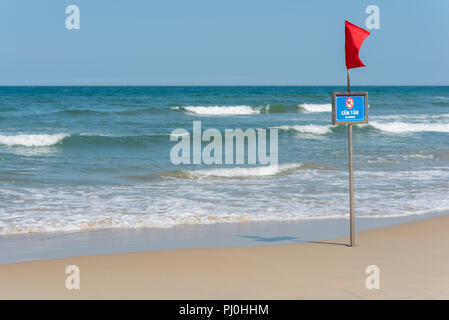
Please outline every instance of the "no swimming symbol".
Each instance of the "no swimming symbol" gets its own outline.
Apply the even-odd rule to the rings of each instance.
[[[354,106],[354,100],[350,97],[348,97],[346,101],[346,106],[348,109],[352,109]]]

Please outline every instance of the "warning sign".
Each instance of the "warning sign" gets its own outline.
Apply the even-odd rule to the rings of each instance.
[[[332,96],[333,97],[332,110],[332,116],[333,124],[339,124],[362,123],[368,123],[368,94],[365,92],[356,92],[352,93],[348,92],[334,92]]]

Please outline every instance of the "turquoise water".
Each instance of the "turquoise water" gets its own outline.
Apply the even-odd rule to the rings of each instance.
[[[347,216],[347,129],[343,126],[331,127],[331,91],[344,91],[345,87],[0,87],[0,234],[68,231],[119,228],[164,228],[182,224],[207,224],[225,222],[319,219],[327,219]],[[375,218],[449,211],[449,87],[352,87],[353,91],[369,91],[369,124],[354,127],[356,213],[358,217]],[[170,133],[179,127],[191,132],[193,120],[201,120],[202,129],[215,128],[224,133],[225,129],[278,128],[279,167],[238,165],[174,165],[170,160],[170,150],[177,143],[170,141]]]

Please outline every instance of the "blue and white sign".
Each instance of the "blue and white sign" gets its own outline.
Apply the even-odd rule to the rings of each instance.
[[[333,124],[368,123],[367,105],[368,105],[366,92],[359,92],[357,93],[333,93],[332,114]]]

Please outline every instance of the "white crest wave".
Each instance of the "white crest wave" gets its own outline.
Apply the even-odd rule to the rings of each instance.
[[[217,115],[221,116],[232,115],[244,115],[259,114],[261,111],[257,109],[250,106],[244,105],[237,106],[183,106],[180,108],[188,112],[200,115]]]
[[[68,134],[20,134],[18,135],[0,135],[0,144],[11,146],[39,147],[48,146],[54,145],[60,142],[65,138],[69,136]]]
[[[301,168],[304,165],[301,163],[290,163],[292,164],[271,165],[265,166],[251,167],[243,168],[245,167],[225,168],[210,169],[202,170],[198,170],[188,171],[189,176],[196,178],[207,177],[213,177],[234,178],[239,177],[243,178],[248,177],[254,177],[273,176],[293,170]]]
[[[321,125],[315,125],[312,124],[308,125],[294,125],[292,126],[284,125],[276,128],[280,130],[292,130],[296,131],[300,133],[312,134],[323,135],[328,133],[331,132],[331,126]]]
[[[378,122],[371,122],[370,124],[375,128],[382,131],[392,133],[398,133],[419,132],[449,132],[449,123],[417,123],[395,122],[382,123]]]
[[[331,112],[332,110],[332,105],[330,104],[311,104],[306,103],[302,104],[299,104],[299,107],[303,109],[308,112]]]

